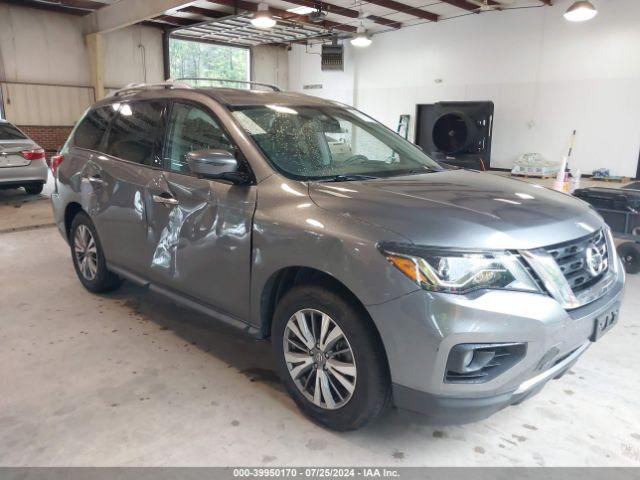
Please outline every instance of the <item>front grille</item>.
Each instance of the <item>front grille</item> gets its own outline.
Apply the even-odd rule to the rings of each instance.
[[[596,283],[602,278],[609,268],[609,259],[606,238],[603,231],[601,230],[595,233],[577,240],[566,242],[546,248],[547,252],[554,258],[574,293],[577,293],[588,288]],[[595,276],[587,264],[588,258],[588,249],[593,248],[602,256],[603,267]]]
[[[544,283],[535,271],[533,267],[529,264],[519,252],[512,252],[516,257],[536,284],[541,291],[544,291],[545,289]]]

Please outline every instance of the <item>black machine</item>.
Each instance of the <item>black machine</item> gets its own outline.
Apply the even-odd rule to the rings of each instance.
[[[323,44],[321,47],[321,71],[344,71],[344,50],[343,45],[334,42],[330,44]]]
[[[490,101],[477,101],[473,102],[440,102],[433,104],[423,104],[417,105],[415,143],[435,160],[459,167],[481,170],[486,170],[490,167],[491,145],[494,104]]]
[[[611,229],[615,237],[622,241],[616,248],[628,274],[640,272],[640,191],[631,189],[593,188],[577,189],[573,195],[591,204],[602,216]]]

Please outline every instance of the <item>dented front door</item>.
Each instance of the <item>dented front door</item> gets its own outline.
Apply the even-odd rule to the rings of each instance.
[[[190,175],[166,171],[156,176],[153,182],[147,186],[147,200],[148,228],[147,232],[149,275],[151,280],[239,318],[248,318],[249,310],[251,247],[251,224],[256,201],[256,187],[247,185],[233,185],[226,182],[201,179]]]

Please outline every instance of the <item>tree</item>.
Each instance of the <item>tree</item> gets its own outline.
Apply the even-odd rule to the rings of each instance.
[[[245,48],[220,45],[209,43],[171,38],[169,44],[170,72],[171,78],[183,78],[187,77],[206,78],[216,78],[245,81],[249,79],[249,50]],[[220,82],[216,82],[211,86],[237,86],[236,84]]]

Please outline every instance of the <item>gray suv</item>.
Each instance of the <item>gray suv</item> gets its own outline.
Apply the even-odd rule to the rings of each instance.
[[[448,168],[430,159],[420,149],[352,107],[300,94],[224,88],[197,88],[173,83],[128,88],[92,106],[78,123],[62,151],[51,161],[56,181],[52,200],[56,223],[71,249],[74,267],[82,284],[93,293],[116,289],[125,278],[272,343],[276,364],[285,386],[302,411],[320,424],[336,430],[357,429],[379,416],[390,404],[427,415],[432,423],[459,423],[477,420],[537,393],[548,380],[564,374],[585,350],[617,322],[625,276],[608,228],[589,204],[542,187],[485,173]]]

